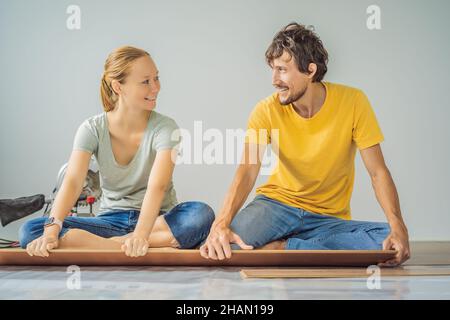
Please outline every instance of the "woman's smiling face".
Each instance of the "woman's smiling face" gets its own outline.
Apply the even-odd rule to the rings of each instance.
[[[134,61],[131,67],[128,75],[123,83],[120,83],[119,95],[122,100],[128,107],[141,110],[153,110],[156,105],[156,100],[160,89],[160,85],[157,66],[149,56],[143,56]]]

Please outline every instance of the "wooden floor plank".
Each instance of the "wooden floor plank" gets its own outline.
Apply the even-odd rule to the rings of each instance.
[[[136,258],[128,258],[122,252],[111,250],[74,250],[60,249],[54,250],[49,258],[29,257],[23,249],[0,249],[0,265],[65,265],[69,264],[88,265],[179,265],[220,266],[263,266],[267,267],[282,266],[347,266],[368,266],[384,260],[394,256],[394,251],[318,250],[291,250],[287,251],[273,250],[259,250],[245,251],[239,250],[233,251],[233,256],[230,260],[218,261],[202,259],[198,250],[183,250],[167,248],[151,249],[146,257]],[[411,242],[411,257],[403,266],[450,265],[450,242]]]
[[[263,268],[257,269],[244,268],[240,272],[242,279],[255,278],[367,278],[377,272],[375,269],[357,268],[298,268],[294,269],[290,268],[274,269]],[[450,276],[450,266],[404,266],[406,267],[386,268],[380,268],[379,271],[381,277],[400,276]]]
[[[428,242],[411,242],[410,244],[411,254],[411,258],[403,265],[450,265],[450,242],[436,241],[430,241]]]
[[[202,258],[198,250],[164,249],[150,249],[146,256],[135,258],[127,257],[123,252],[114,250],[77,250],[57,249],[52,251],[49,257],[31,257],[22,249],[0,249],[0,265],[80,265],[136,265],[183,266],[356,266],[367,266],[388,260],[395,256],[395,251],[367,250],[253,250],[239,250],[233,251],[232,258],[220,261]]]

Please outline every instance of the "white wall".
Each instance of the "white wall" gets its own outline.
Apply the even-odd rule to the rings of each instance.
[[[371,0],[323,1],[236,1],[60,1],[14,1],[0,0],[0,7],[0,151],[0,198],[11,198],[42,193],[48,194],[52,189],[60,166],[68,160],[76,127],[86,118],[102,111],[98,91],[104,60],[112,49],[127,44],[144,48],[152,54],[161,72],[162,89],[157,110],[175,118],[181,127],[192,130],[194,120],[203,120],[203,128],[244,128],[249,114],[255,103],[272,92],[270,72],[264,61],[264,52],[276,31],[291,21],[314,25],[330,54],[328,80],[362,88],[370,98],[386,138],[382,146],[386,159],[399,191],[403,213],[413,240],[450,240],[449,187],[449,113],[448,93],[450,48],[446,31],[450,26],[447,16],[450,6],[448,1]],[[204,200],[218,210],[235,169],[235,165],[181,165],[176,169],[175,182],[180,200]],[[366,171],[358,155],[355,187],[352,203],[353,219],[384,221],[384,216],[376,200]],[[374,3],[381,8],[382,30],[368,30],[366,8]],[[67,6],[77,4],[81,9],[81,30],[67,30]],[[0,230],[0,237],[16,238],[20,220]]]

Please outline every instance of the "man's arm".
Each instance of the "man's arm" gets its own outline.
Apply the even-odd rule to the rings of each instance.
[[[230,243],[236,243],[243,249],[252,249],[253,247],[246,245],[238,235],[231,231],[230,225],[235,215],[245,202],[249,194],[253,188],[261,166],[261,160],[266,148],[266,144],[245,143],[244,151],[241,162],[237,170],[232,183],[226,195],[222,208],[211,227],[209,235],[205,243],[200,249],[201,255],[205,258],[218,259],[222,260],[231,257],[231,250]]]
[[[409,259],[410,255],[408,230],[402,218],[398,194],[392,177],[385,163],[381,148],[379,144],[362,150],[361,149],[360,153],[366,168],[371,178],[376,197],[385,214],[391,229],[391,233],[385,240],[383,244],[383,249],[387,250],[392,249],[396,250],[397,254],[396,258],[381,265],[386,266],[398,265]]]

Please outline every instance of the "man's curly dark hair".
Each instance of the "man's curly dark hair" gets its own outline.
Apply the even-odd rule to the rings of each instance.
[[[273,60],[281,56],[285,50],[295,61],[300,72],[308,74],[308,67],[311,62],[317,65],[317,70],[313,78],[313,82],[318,82],[322,80],[327,71],[328,54],[321,40],[314,32],[303,25],[293,22],[284,27],[276,34],[265,54],[267,63],[272,66]]]

